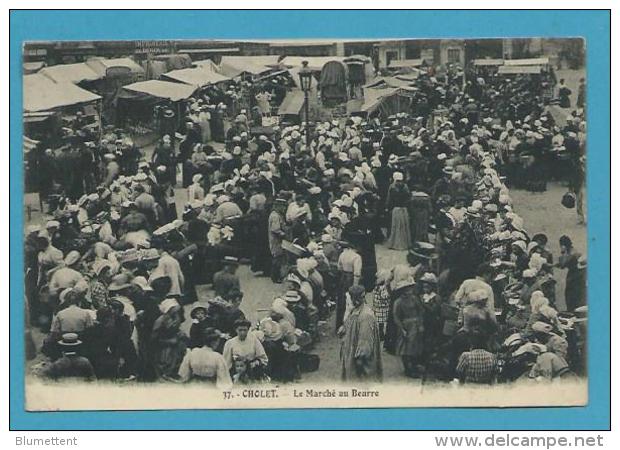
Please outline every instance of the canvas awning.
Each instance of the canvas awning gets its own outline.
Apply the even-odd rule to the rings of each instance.
[[[289,73],[288,70],[277,70],[272,72],[271,72],[259,77],[253,80],[256,82],[275,77]]]
[[[203,59],[205,60],[200,60],[192,61],[192,66],[194,67],[198,67],[213,71],[214,72],[218,72],[219,68],[217,64],[216,64],[210,59]]]
[[[40,123],[54,116],[56,113],[49,111],[45,111],[41,112],[28,112],[23,114],[24,123]]]
[[[23,109],[27,112],[47,111],[63,107],[89,103],[101,99],[99,95],[93,93],[79,87],[71,83],[56,83],[50,79],[40,74],[32,74],[23,77]]]
[[[375,79],[371,82],[363,86],[365,88],[390,87],[393,88],[405,88],[416,89],[412,85],[417,77],[417,74],[413,76],[405,76],[383,77],[379,77]]]
[[[500,66],[504,64],[504,60],[502,59],[495,59],[485,58],[483,59],[475,59],[473,62],[474,66]]]
[[[389,62],[388,68],[399,68],[418,67],[424,64],[424,60],[422,59],[404,59],[402,60],[393,60]]]
[[[158,98],[171,100],[173,102],[189,98],[195,91],[196,87],[192,85],[158,80],[148,80],[124,86],[123,89],[128,91],[146,95]]]
[[[520,66],[545,65],[549,65],[549,60],[546,56],[542,58],[538,58],[518,59],[510,59],[504,60],[504,66]]]
[[[385,100],[395,95],[398,95],[403,92],[401,88],[382,87],[384,88],[365,88],[363,101],[350,101],[347,106],[347,112],[350,114],[363,112],[371,115],[381,104]]]
[[[156,55],[152,57],[152,61],[162,61],[166,63],[167,71],[183,69],[192,67],[192,61],[190,56],[182,52],[177,54],[168,54]]]
[[[542,67],[540,66],[499,66],[498,74],[504,75],[523,74],[540,74]]]
[[[371,59],[367,56],[363,55],[351,55],[344,58],[343,62],[348,63],[346,64],[359,62],[362,63],[370,63]]]
[[[387,98],[397,94],[400,90],[399,88],[387,88],[383,89],[369,89],[364,92],[364,103],[361,108],[362,111],[370,113],[376,109],[380,104],[383,100]]]
[[[85,81],[93,81],[102,78],[101,76],[85,63],[77,63],[75,64],[62,64],[43,68],[39,73],[44,75],[57,83],[67,82],[75,84]]]
[[[26,62],[24,63],[23,64],[23,73],[24,75],[36,73],[45,66],[45,62]]]
[[[271,69],[278,66],[279,55],[264,55],[260,56],[222,56],[219,67],[220,73],[232,78],[244,73],[249,73],[253,75],[258,75]]]
[[[318,71],[322,70],[323,66],[329,62],[333,61],[344,62],[348,57],[330,56],[320,56],[316,57],[298,56],[287,56],[279,63],[285,66],[291,68],[301,68],[303,60],[308,62],[308,68],[311,70]]]
[[[240,47],[228,47],[226,48],[206,48],[188,49],[184,49],[178,50],[184,53],[193,54],[219,53],[235,53],[240,51]]]
[[[162,78],[184,83],[198,88],[228,80],[231,78],[218,73],[203,67],[199,67],[197,68],[192,68],[176,70],[163,74]]]
[[[304,105],[305,98],[303,91],[299,90],[293,90],[288,92],[278,110],[278,115],[298,115]]]
[[[40,143],[41,142],[30,138],[27,136],[23,136],[23,149],[24,153],[27,153],[36,148]]]
[[[105,77],[108,69],[115,67],[125,67],[135,74],[144,74],[145,72],[143,68],[131,59],[126,57],[127,58],[115,58],[111,59],[99,58],[93,58],[88,60],[86,64],[101,77]]]

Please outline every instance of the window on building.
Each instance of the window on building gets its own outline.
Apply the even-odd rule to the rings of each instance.
[[[387,51],[386,54],[386,65],[389,66],[391,61],[396,60],[398,60],[398,52],[396,51]]]
[[[460,61],[460,49],[449,49],[447,50],[447,54],[448,62],[451,63],[459,63]]]

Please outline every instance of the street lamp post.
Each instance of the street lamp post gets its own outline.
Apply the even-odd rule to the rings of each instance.
[[[310,148],[310,132],[309,109],[309,93],[311,88],[312,80],[312,71],[308,67],[308,61],[302,61],[302,67],[299,72],[300,87],[304,93],[305,123],[306,121],[306,147],[308,151]]]

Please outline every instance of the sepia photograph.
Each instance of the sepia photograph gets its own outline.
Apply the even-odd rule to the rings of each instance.
[[[586,42],[582,37],[472,38],[462,39],[350,39],[27,41],[22,44],[23,102],[24,294],[25,326],[25,406],[28,411],[186,409],[581,406],[588,405],[587,195]]]

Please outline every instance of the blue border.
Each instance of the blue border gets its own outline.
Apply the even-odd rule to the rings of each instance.
[[[610,219],[610,13],[606,11],[205,11],[12,11],[10,15],[11,147],[10,209],[11,293],[11,368],[10,428],[15,430],[78,429],[384,429],[608,429],[610,425],[610,269],[609,265]],[[21,112],[22,92],[20,54],[22,42],[28,40],[69,40],[215,38],[223,39],[312,38],[381,38],[522,37],[584,37],[587,43],[588,113],[589,294],[591,323],[597,324],[590,337],[589,406],[577,408],[462,409],[399,409],[192,411],[82,412],[29,413],[24,411],[23,354],[23,299],[22,246],[23,214],[22,133]]]

